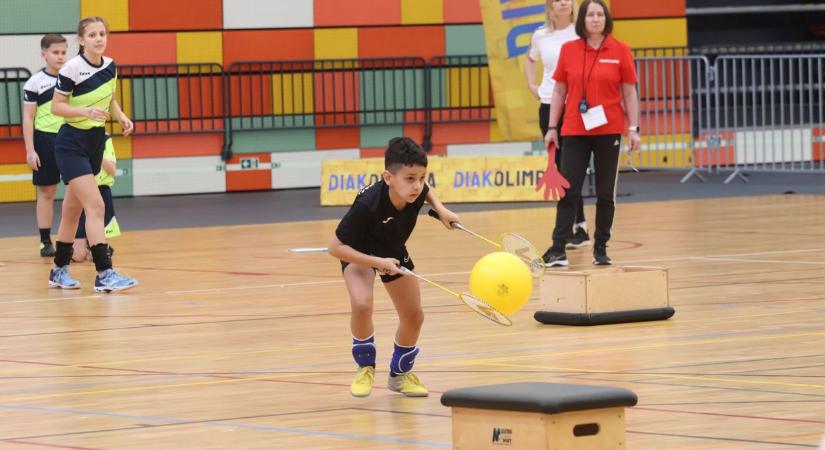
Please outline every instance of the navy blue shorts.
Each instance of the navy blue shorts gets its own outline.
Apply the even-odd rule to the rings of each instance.
[[[40,166],[38,170],[32,172],[32,181],[35,186],[50,186],[58,184],[60,180],[60,174],[55,157],[55,147],[56,133],[50,133],[37,130],[34,130],[33,139],[34,149],[40,160]]]
[[[110,223],[115,214],[112,192],[109,186],[104,185],[98,187],[105,206],[104,221],[104,228]],[[85,211],[81,215],[75,238],[78,239],[86,239],[85,218]]]
[[[72,179],[86,175],[96,175],[101,169],[105,138],[105,131],[103,127],[97,127],[86,130],[76,128],[68,124],[63,124],[57,134],[55,145],[55,157],[59,171],[62,176],[64,184],[68,185]]]
[[[409,255],[402,257],[394,257],[401,262],[401,266],[402,266],[410,270],[414,270],[414,265]],[[383,283],[388,283],[395,280],[400,278],[405,275],[398,274],[390,275],[384,275],[383,273],[380,277]],[[342,272],[351,263],[343,261],[340,261],[341,263]],[[373,268],[374,272],[376,270]]]

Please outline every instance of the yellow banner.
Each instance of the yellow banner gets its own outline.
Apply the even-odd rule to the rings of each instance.
[[[429,158],[427,176],[428,183],[436,192],[440,200],[447,203],[495,202],[518,201],[543,201],[543,197],[535,188],[537,182],[541,177],[547,164],[547,156],[527,156],[523,157],[493,157]],[[331,160],[322,162],[321,195],[321,205],[326,206],[351,205],[358,191],[364,187],[380,180],[383,169],[383,158],[353,160]]]
[[[538,122],[538,103],[529,90],[524,73],[524,61],[533,31],[544,23],[544,0],[480,0],[486,41],[488,60],[495,100],[497,120],[504,140],[532,140],[540,137]]]

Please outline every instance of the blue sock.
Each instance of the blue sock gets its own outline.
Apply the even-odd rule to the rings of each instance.
[[[417,346],[405,347],[395,343],[394,346],[394,350],[390,365],[390,375],[394,376],[408,372],[412,370],[416,357],[420,350]]]
[[[361,367],[370,366],[375,367],[376,355],[376,348],[374,344],[374,334],[364,339],[358,339],[353,337],[352,351],[353,357],[358,366]]]

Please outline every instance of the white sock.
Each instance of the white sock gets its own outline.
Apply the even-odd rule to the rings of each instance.
[[[574,225],[574,232],[575,230],[575,229],[580,228],[586,231],[587,231],[587,225],[585,220]]]

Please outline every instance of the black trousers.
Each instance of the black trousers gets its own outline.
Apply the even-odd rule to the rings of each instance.
[[[586,173],[592,154],[594,162],[597,200],[596,207],[596,227],[594,237],[597,244],[604,244],[609,240],[615,211],[615,190],[617,178],[621,139],[621,134],[591,136],[565,136],[562,146],[562,156],[561,174],[571,183],[566,195],[558,204],[555,228],[553,234],[553,247],[558,250],[564,249],[566,239],[571,236],[573,226],[576,220],[576,208],[582,201],[581,193]]]
[[[539,110],[539,123],[542,134],[542,139],[546,136],[549,126],[550,104],[541,103]],[[580,223],[585,221],[583,206],[583,200],[580,195],[576,211],[576,216],[574,219],[574,223]],[[555,159],[557,167],[561,170],[562,164],[562,153],[561,149],[557,149]],[[558,125],[558,130],[560,134],[563,118],[563,110]],[[563,145],[563,140],[559,134],[559,141],[560,146]]]

